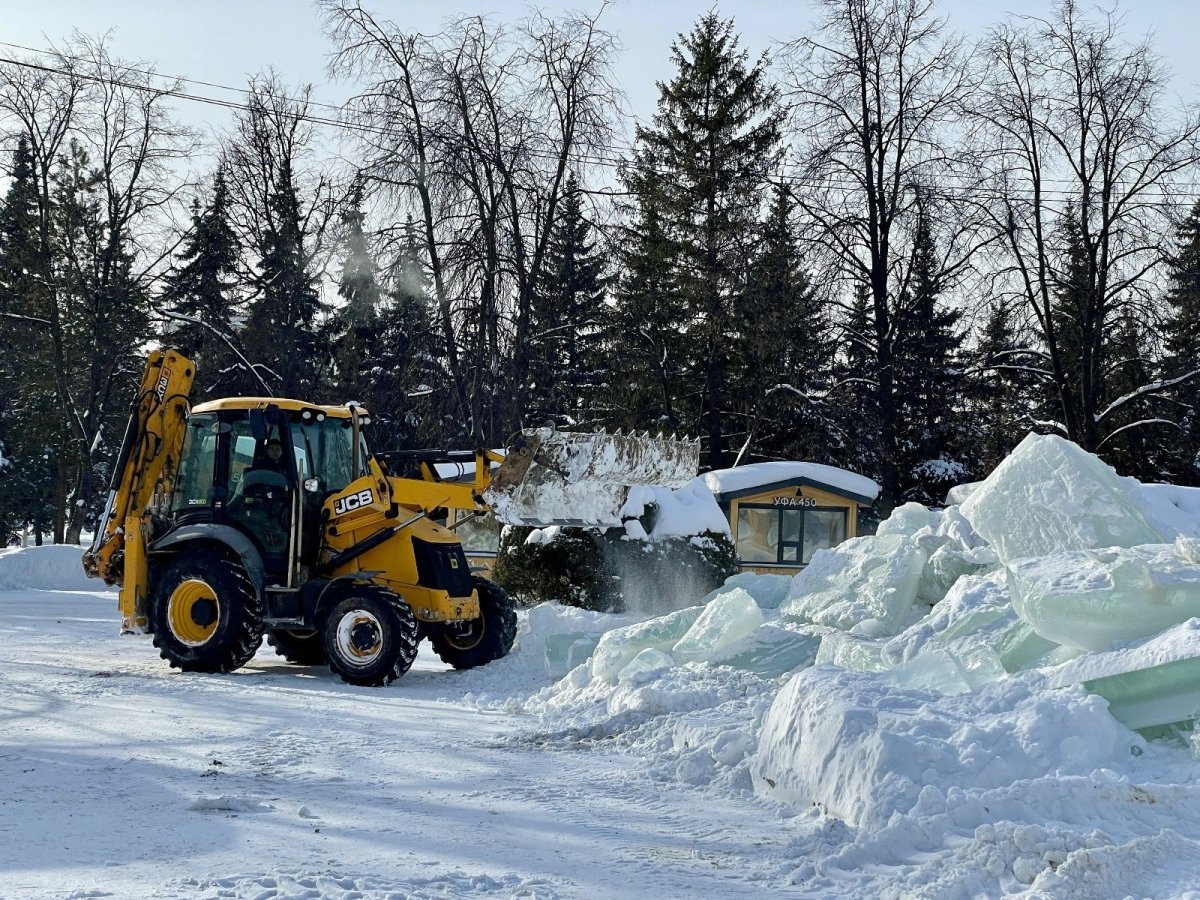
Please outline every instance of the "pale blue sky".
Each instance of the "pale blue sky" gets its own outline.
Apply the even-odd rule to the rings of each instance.
[[[316,99],[336,103],[344,97],[347,88],[326,84],[324,68],[328,44],[313,6],[301,0],[29,0],[0,0],[0,41],[44,48],[47,39],[62,39],[74,26],[91,35],[113,29],[112,47],[118,56],[156,61],[161,72],[239,87],[248,75],[273,65],[288,83],[313,82]],[[616,70],[634,113],[643,118],[652,113],[656,95],[654,80],[669,77],[668,47],[673,38],[713,4],[680,0],[612,0],[601,22],[619,35],[625,48]],[[1188,95],[1200,95],[1200,19],[1197,0],[1129,0],[1121,5],[1131,39],[1154,31],[1157,47],[1175,72],[1175,91]],[[811,4],[786,0],[729,0],[718,7],[721,14],[735,18],[745,46],[755,52],[805,32],[814,18]],[[502,19],[517,19],[528,6],[516,0],[444,0],[438,1],[378,0],[370,5],[378,14],[409,27],[432,33],[446,17],[461,13],[491,13]],[[1007,12],[1043,14],[1050,8],[1049,0],[942,0],[937,7],[954,29],[976,37]],[[211,107],[192,103],[186,119],[198,123],[223,114]],[[566,7],[596,8],[596,2],[548,0],[542,4],[549,12]]]

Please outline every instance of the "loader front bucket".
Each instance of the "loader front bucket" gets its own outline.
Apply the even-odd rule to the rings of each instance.
[[[550,428],[527,429],[508,451],[503,464],[495,471],[484,497],[498,520],[507,524],[611,527],[621,525],[620,513],[630,486],[653,485],[678,488],[695,478],[699,459],[699,441],[641,434],[560,432]]]

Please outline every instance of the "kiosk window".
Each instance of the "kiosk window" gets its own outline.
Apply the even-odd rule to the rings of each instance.
[[[778,520],[777,511],[773,509],[741,506],[738,513],[737,555],[742,561],[753,562],[774,563],[778,561]]]
[[[842,542],[846,537],[848,513],[847,509],[831,507],[784,508],[761,505],[739,505],[736,552],[741,562],[797,566],[807,565],[815,551],[832,547]]]

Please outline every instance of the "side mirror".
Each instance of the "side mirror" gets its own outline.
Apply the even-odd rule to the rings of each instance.
[[[320,485],[319,479],[315,478],[308,478],[303,481],[303,487],[306,492],[310,493],[314,493],[318,492]]]
[[[257,408],[254,408],[249,411],[248,417],[251,431],[256,443],[260,443],[266,440],[268,432],[266,418],[262,410]]]

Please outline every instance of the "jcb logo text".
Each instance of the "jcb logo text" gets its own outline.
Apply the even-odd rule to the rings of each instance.
[[[340,515],[358,509],[364,506],[370,505],[373,501],[373,495],[370,489],[366,489],[356,494],[341,498],[334,502],[334,515]]]

